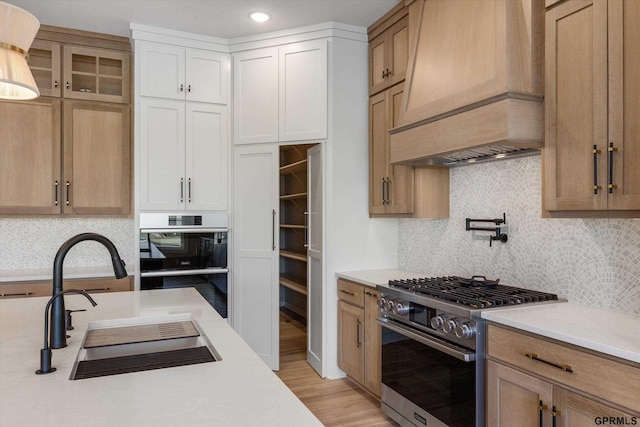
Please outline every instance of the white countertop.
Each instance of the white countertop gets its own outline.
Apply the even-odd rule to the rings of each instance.
[[[613,356],[635,362],[640,363],[640,317],[613,311],[572,303],[560,303],[529,306],[523,306],[482,312],[482,318],[491,321],[579,346]]]
[[[483,311],[482,318],[519,329],[631,361],[640,363],[640,317],[613,311],[571,303],[564,302],[555,304],[527,305]],[[425,276],[425,274],[396,269],[382,269],[344,272],[335,273],[337,277],[374,287],[380,285],[387,286],[390,279],[400,279]]]
[[[52,280],[53,274],[53,265],[49,268],[22,269],[8,270],[0,270],[0,285],[4,282],[36,281],[43,280]],[[63,270],[64,279],[110,278],[114,277],[114,271],[111,265],[103,266],[81,267],[65,267]],[[134,273],[132,267],[127,267],[127,272],[131,277]]]
[[[93,308],[85,298],[79,295],[65,295],[66,309],[88,309],[73,315],[74,331],[69,331],[68,348],[53,350],[52,365],[58,371],[45,375],[34,374],[39,367],[39,352],[43,346],[45,297],[0,300],[0,426],[154,426],[321,426],[319,421],[198,293],[192,288],[134,292],[122,292],[93,295],[98,305]],[[69,377],[89,321],[160,316],[190,312],[222,358],[217,362],[72,381]]]
[[[380,269],[378,270],[365,270],[359,271],[337,272],[336,276],[340,278],[357,282],[366,285],[374,287],[378,285],[388,286],[389,280],[414,278],[419,277],[424,277],[426,274],[417,273],[404,270],[394,269]]]

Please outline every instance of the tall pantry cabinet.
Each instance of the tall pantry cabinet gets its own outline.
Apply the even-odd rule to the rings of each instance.
[[[228,210],[229,158],[229,89],[230,69],[228,48],[205,36],[193,41],[188,37],[176,37],[161,34],[160,30],[132,23],[137,65],[136,72],[136,103],[138,114],[137,130],[139,143],[138,152],[138,202],[140,211],[224,211]]]
[[[0,130],[0,214],[57,215],[128,215],[130,211],[131,190],[130,97],[130,73],[131,47],[127,38],[42,25],[30,50],[29,65],[42,95],[39,99],[28,101],[3,101],[0,105],[0,121],[4,124]]]
[[[396,245],[379,245],[388,237],[392,242],[397,234],[397,226],[389,221],[370,220],[367,205],[368,160],[367,149],[367,111],[362,102],[368,95],[367,70],[367,29],[331,23],[279,33],[262,35],[252,41],[233,45],[234,124],[233,128],[234,174],[232,214],[233,228],[233,273],[235,300],[234,328],[273,369],[278,369],[278,321],[281,291],[306,296],[307,342],[307,360],[320,375],[334,377],[345,375],[337,366],[337,327],[336,272],[356,268],[370,268],[394,261]],[[302,189],[285,180],[303,181],[307,180],[305,201]],[[306,264],[306,284],[301,279]],[[266,183],[273,183],[265,195]],[[248,219],[256,215],[255,226]],[[306,175],[301,169],[305,162],[307,170]],[[260,262],[264,271],[256,269]]]

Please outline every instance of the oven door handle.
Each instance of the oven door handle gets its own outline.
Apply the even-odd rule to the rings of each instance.
[[[184,276],[206,274],[213,274],[228,273],[230,269],[226,268],[206,268],[208,269],[190,270],[168,270],[148,271],[140,273],[140,277],[161,277],[180,276]]]
[[[385,327],[404,336],[417,341],[432,348],[465,362],[471,362],[475,361],[475,352],[464,349],[451,344],[443,340],[420,333],[389,320],[377,318],[376,322]]]

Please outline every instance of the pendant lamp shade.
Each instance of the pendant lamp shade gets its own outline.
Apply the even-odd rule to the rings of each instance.
[[[27,63],[28,51],[35,37],[40,25],[36,17],[22,9],[10,4],[0,1],[0,99],[32,99],[38,97],[40,94],[30,69]]]

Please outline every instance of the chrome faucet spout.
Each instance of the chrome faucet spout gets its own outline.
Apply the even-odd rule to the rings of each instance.
[[[53,295],[63,292],[63,267],[64,259],[69,250],[78,243],[83,241],[90,240],[101,243],[108,250],[110,254],[113,266],[115,277],[119,279],[127,276],[125,265],[120,256],[114,244],[107,238],[101,235],[94,233],[83,233],[72,237],[62,244],[57,253],[54,260],[53,273]],[[66,333],[64,296],[53,299],[51,313],[50,346],[55,349],[66,347]]]
[[[55,294],[50,298],[45,307],[44,326],[44,345],[40,352],[40,369],[35,372],[39,375],[53,372],[57,369],[51,366],[52,355],[48,340],[49,313],[48,312],[50,307],[55,300],[67,293],[78,293],[84,295],[94,307],[97,305],[93,298],[83,291],[75,289],[71,289],[62,291]]]

